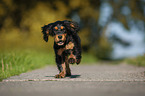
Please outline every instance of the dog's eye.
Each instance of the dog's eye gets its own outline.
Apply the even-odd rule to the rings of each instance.
[[[56,26],[53,28],[56,30],[58,30],[58,27]]]

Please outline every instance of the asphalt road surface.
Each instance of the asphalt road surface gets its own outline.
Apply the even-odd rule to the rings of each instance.
[[[100,65],[96,64],[92,65],[86,65],[80,64],[82,65],[74,65],[70,66],[72,71],[72,76],[61,79],[57,79],[53,77],[58,73],[56,66],[48,66],[44,68],[25,73],[20,74],[22,75],[17,76],[13,76],[0,82],[0,96],[145,96],[145,67],[137,67],[125,64],[115,65],[100,64]]]

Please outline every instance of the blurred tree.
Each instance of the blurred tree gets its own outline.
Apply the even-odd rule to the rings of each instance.
[[[38,38],[38,36],[41,40],[40,33],[41,29],[39,28],[45,24],[56,21],[56,20],[71,19],[80,23],[81,30],[80,34],[82,41],[82,47],[85,52],[89,52],[95,55],[99,58],[104,59],[110,59],[109,55],[112,49],[111,45],[107,39],[105,35],[106,29],[110,22],[121,22],[124,26],[125,28],[129,30],[132,25],[132,23],[139,27],[140,31],[145,29],[140,26],[140,21],[144,26],[145,18],[145,9],[144,11],[145,5],[145,1],[143,0],[82,0],[29,0],[1,0],[0,3],[0,33],[12,32],[16,33],[25,33],[25,36],[23,35],[24,38],[29,38],[26,36],[31,36],[31,41],[35,44],[36,42],[40,42]],[[106,5],[109,11],[103,12],[102,13],[102,9],[106,7]],[[102,17],[102,14],[108,13],[109,13],[110,14],[106,17]],[[4,42],[5,37],[4,39],[0,41],[0,42]],[[9,35],[8,38],[13,35]],[[122,40],[118,40],[118,42],[120,41]],[[8,40],[11,41],[11,39]]]

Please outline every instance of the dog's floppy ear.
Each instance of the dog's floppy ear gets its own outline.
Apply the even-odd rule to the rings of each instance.
[[[67,28],[68,30],[72,32],[72,34],[77,33],[80,29],[79,24],[77,22],[73,21],[70,21],[66,20],[65,19],[64,24]]]
[[[49,36],[50,34],[50,36],[54,36],[53,29],[52,28],[53,24],[51,23],[52,24],[45,25],[42,27],[40,28],[42,28],[43,38],[46,42],[48,42]]]

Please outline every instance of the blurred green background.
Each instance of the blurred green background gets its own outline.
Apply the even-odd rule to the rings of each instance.
[[[79,35],[81,39],[83,54],[82,63],[93,63],[99,60],[118,60],[131,57],[131,58],[135,58],[141,55],[141,61],[144,60],[145,49],[145,0],[1,0],[0,3],[0,60],[1,75],[0,73],[1,78],[5,78],[18,72],[18,73],[23,72],[44,66],[48,64],[55,64],[54,58],[55,58],[53,50],[53,40],[52,36],[47,43],[42,39],[41,27],[46,24],[54,22],[58,20],[72,20],[78,22],[81,28]],[[13,68],[13,66],[17,66],[17,68]]]

